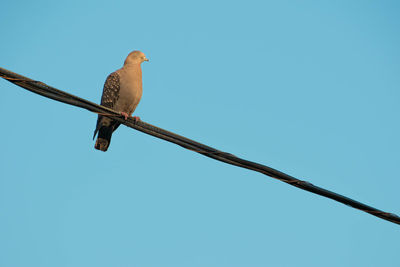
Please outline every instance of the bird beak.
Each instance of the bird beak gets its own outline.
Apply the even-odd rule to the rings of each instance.
[[[143,60],[149,62],[149,60],[150,59],[146,58]]]

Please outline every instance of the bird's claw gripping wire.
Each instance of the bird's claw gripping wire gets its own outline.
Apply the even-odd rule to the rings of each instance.
[[[120,113],[124,118],[126,120],[129,118],[127,117],[131,117],[125,112],[120,112]],[[132,117],[135,123],[141,120],[140,117],[136,116],[134,116]]]

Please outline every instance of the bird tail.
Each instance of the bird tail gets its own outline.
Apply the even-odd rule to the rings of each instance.
[[[113,126],[104,126],[99,129],[99,131],[98,136],[95,145],[95,149],[97,149],[106,152],[110,144],[111,138],[113,131]]]

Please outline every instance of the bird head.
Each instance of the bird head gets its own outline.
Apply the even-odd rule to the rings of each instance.
[[[140,64],[145,61],[149,61],[145,55],[145,54],[140,51],[132,51],[127,57],[124,63],[124,65],[131,64]]]

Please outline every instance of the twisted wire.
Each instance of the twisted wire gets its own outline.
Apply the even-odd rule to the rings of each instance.
[[[263,174],[296,187],[334,200],[372,215],[396,224],[400,224],[400,217],[393,213],[385,212],[352,199],[336,193],[314,185],[306,181],[301,180],[267,166],[240,158],[230,153],[224,152],[179,135],[142,121],[137,121],[130,117],[126,120],[120,113],[108,108],[78,97],[50,86],[42,82],[33,80],[0,67],[0,77],[23,88],[35,93],[54,100],[82,108],[101,115],[109,117],[129,127],[150,135],[178,145],[192,151],[222,162],[262,173]]]

